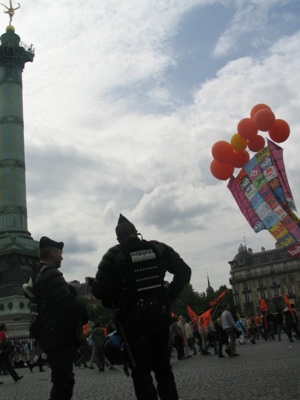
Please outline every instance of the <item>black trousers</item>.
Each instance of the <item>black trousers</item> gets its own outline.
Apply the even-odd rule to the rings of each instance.
[[[127,338],[137,367],[132,370],[132,377],[136,396],[138,400],[158,400],[158,394],[161,400],[178,400],[178,395],[173,373],[170,363],[169,345],[169,329],[161,332],[150,332],[144,333],[138,332],[127,334]],[[154,372],[157,385],[156,389],[150,371]]]
[[[70,343],[62,347],[58,347],[47,351],[47,360],[51,368],[51,374],[52,388],[50,394],[50,400],[71,400],[73,393],[73,389],[75,382],[73,370],[74,350],[74,343]]]
[[[51,369],[51,374],[52,388],[50,394],[50,400],[71,400],[73,393],[73,389],[75,382],[73,370],[73,365],[76,346],[75,338],[76,336],[76,330],[69,325],[50,320],[41,326],[39,333],[38,342],[41,350],[47,354],[47,360]]]
[[[14,369],[12,365],[10,357],[8,353],[0,353],[0,370],[3,369],[7,370],[11,376],[14,380],[15,381],[17,381],[18,375],[16,371]]]

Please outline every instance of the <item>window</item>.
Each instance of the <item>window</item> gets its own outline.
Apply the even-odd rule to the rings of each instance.
[[[264,285],[264,283],[262,279],[259,279],[258,284],[259,282],[259,287],[263,287]]]
[[[248,302],[250,301],[250,297],[249,293],[246,293],[245,296],[245,301]]]
[[[277,280],[275,276],[273,276],[272,279],[272,284],[275,285],[277,284]]]
[[[279,292],[278,288],[275,288],[274,291],[274,297],[279,297]]]
[[[269,253],[268,255],[269,257],[269,261],[274,261],[274,254],[273,253]]]
[[[271,275],[272,274],[276,273],[275,272],[274,265],[271,265],[270,268]]]
[[[248,283],[247,282],[243,282],[243,286],[244,290],[247,290],[248,288]]]
[[[285,282],[287,283],[291,283],[292,281],[292,276],[291,275],[287,275],[285,278]]]
[[[288,271],[289,270],[288,265],[289,264],[285,261],[284,263],[283,261],[283,265],[284,271]]]
[[[261,264],[261,261],[260,256],[255,256],[254,259],[254,264],[256,265],[257,264]]]
[[[261,299],[265,299],[266,297],[265,291],[264,290],[260,291],[260,293]]]
[[[293,294],[293,287],[291,286],[287,286],[288,295],[289,294]]]

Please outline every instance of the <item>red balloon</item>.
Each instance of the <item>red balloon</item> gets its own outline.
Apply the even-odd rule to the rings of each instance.
[[[265,140],[261,135],[257,135],[256,137],[248,141],[248,147],[250,151],[257,152],[264,148],[265,144]]]
[[[231,175],[232,175],[234,170],[234,166],[230,163],[221,163],[214,159],[215,160],[212,160],[210,167],[211,172],[214,177],[220,180],[225,180],[229,179]]]
[[[254,124],[253,120],[250,118],[244,118],[238,123],[237,127],[237,131],[240,135],[241,136],[246,139],[249,140],[256,136],[258,131],[257,127]]]
[[[244,150],[240,152],[234,151],[234,156],[233,163],[234,167],[239,168],[241,168],[249,161],[250,157],[249,152],[246,150]]]
[[[233,158],[233,149],[231,145],[228,142],[224,141],[217,141],[213,146],[211,151],[214,159],[220,162],[221,163],[231,163]]]
[[[276,119],[272,127],[268,132],[271,140],[278,143],[284,142],[289,136],[290,132],[290,128],[287,122],[281,119]]]
[[[262,103],[258,103],[260,104],[256,104],[251,110],[250,113],[250,117],[253,118],[256,112],[262,109],[267,109],[271,110],[271,108],[267,105]]]
[[[262,109],[258,111],[257,111],[252,119],[253,119],[254,124],[259,130],[263,131],[267,131],[272,128],[273,125],[275,121],[275,116],[273,112],[269,109]]]

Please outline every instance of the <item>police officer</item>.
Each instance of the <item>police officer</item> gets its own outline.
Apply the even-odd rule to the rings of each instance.
[[[121,214],[116,229],[116,233],[119,244],[109,249],[103,257],[99,265],[95,279],[92,284],[92,292],[95,297],[102,300],[102,304],[106,307],[114,307],[117,311],[117,318],[116,322],[118,329],[123,328],[133,359],[131,365],[132,377],[136,396],[138,400],[157,400],[158,396],[163,400],[177,400],[178,396],[174,377],[170,363],[170,357],[168,344],[170,332],[169,328],[171,321],[171,303],[179,294],[185,285],[190,281],[191,269],[170,246],[156,241],[147,241],[139,238],[135,226]],[[168,285],[164,280],[166,271],[174,275],[172,282]],[[153,383],[151,372],[153,370],[157,383],[157,391]]]
[[[47,237],[41,237],[39,245],[40,266],[35,269],[32,276],[33,290],[38,312],[38,333],[36,338],[41,348],[47,355],[47,360],[51,368],[52,387],[50,395],[50,400],[68,400],[72,398],[74,383],[73,362],[77,341],[76,335],[78,331],[87,321],[87,314],[84,307],[76,298],[76,292],[65,280],[62,273],[59,270],[63,259],[62,254],[64,243],[55,241]]]

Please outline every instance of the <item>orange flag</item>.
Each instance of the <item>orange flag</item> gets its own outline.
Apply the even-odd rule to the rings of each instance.
[[[261,298],[260,301],[260,309],[265,312],[268,311],[267,303],[266,305],[265,299]]]
[[[211,319],[211,315],[213,311],[214,307],[213,307],[211,308],[202,314],[201,313],[200,317],[199,317],[202,329],[203,329],[209,324]]]
[[[198,330],[198,322],[197,324],[198,317],[196,313],[187,305],[187,311],[190,318],[193,323],[196,330]]]
[[[289,310],[293,316],[294,318],[294,314],[289,300],[286,294],[284,294],[283,299],[284,297],[284,301]]]
[[[82,330],[84,335],[87,335],[89,326],[88,323],[82,326]]]
[[[217,305],[220,301],[222,299],[223,299],[227,292],[226,288],[218,297],[210,302],[209,305],[213,307]]]

